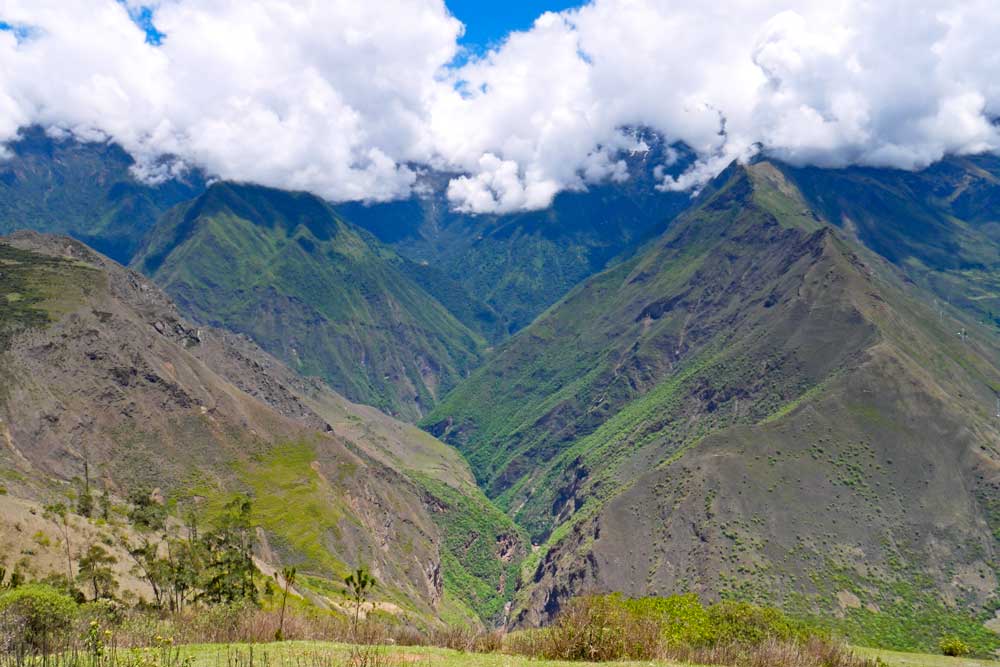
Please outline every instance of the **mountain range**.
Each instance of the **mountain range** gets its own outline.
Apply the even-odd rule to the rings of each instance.
[[[643,595],[690,590],[709,596],[744,596],[831,618],[841,616],[856,635],[890,618],[917,636],[928,615],[948,609],[987,610],[995,596],[999,419],[994,408],[1000,388],[1000,352],[995,331],[954,308],[941,308],[886,260],[841,233],[813,208],[779,166],[764,161],[725,171],[665,233],[628,261],[588,279],[522,332],[512,338],[429,416],[424,424],[465,453],[483,487],[542,547],[526,562],[519,611],[524,622],[547,621],[571,596],[596,588]]]
[[[180,315],[167,296],[148,280],[68,238],[22,232],[0,239],[4,300],[0,302],[2,448],[0,470],[6,491],[15,497],[45,501],[90,473],[107,493],[122,497],[138,489],[151,489],[177,507],[189,506],[210,517],[236,492],[254,497],[254,520],[260,527],[261,559],[275,568],[291,562],[305,571],[299,586],[321,605],[337,604],[334,591],[343,575],[364,562],[381,581],[386,603],[415,616],[498,620],[514,586],[511,574],[524,552],[520,531],[488,502],[476,486],[465,462],[450,448],[412,426],[402,424],[372,408],[351,403],[319,382],[302,379],[243,336],[191,323]]]
[[[995,156],[949,157],[923,171],[802,168],[763,157],[728,168],[694,196],[657,187],[664,173],[679,174],[694,160],[689,150],[643,135],[647,150],[622,155],[632,178],[560,194],[546,211],[476,216],[450,210],[444,173],[428,172],[409,201],[334,205],[308,194],[191,176],[150,186],[135,180],[126,154],[114,145],[57,139],[29,129],[0,168],[2,230],[31,229],[0,240],[2,414],[6,441],[3,480],[12,496],[35,501],[72,482],[88,463],[116,494],[138,484],[159,488],[170,503],[216,504],[238,490],[254,496],[264,562],[301,564],[316,603],[330,605],[329,584],[359,560],[377,566],[385,608],[428,619],[533,625],[548,622],[575,594],[613,590],[636,596],[683,592],[772,603],[866,643],[927,648],[945,628],[998,647],[1000,638],[985,627],[1000,606],[1000,164]],[[289,507],[301,508],[308,521],[287,520]]]
[[[133,259],[133,265],[149,275],[198,320],[246,333],[302,374],[322,377],[346,396],[412,418],[422,414],[478,362],[485,340],[460,322],[412,277],[410,264],[361,230],[346,223],[324,202],[312,195],[218,182],[194,200],[170,209],[152,230],[145,245]]]

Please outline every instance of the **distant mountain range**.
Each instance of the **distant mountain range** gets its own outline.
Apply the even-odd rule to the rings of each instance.
[[[662,175],[678,175],[694,161],[694,155],[683,146],[667,146],[653,133],[641,132],[636,135],[647,147],[646,151],[621,154],[631,177],[626,181],[591,185],[585,192],[561,192],[546,210],[503,215],[472,215],[452,212],[446,196],[447,174],[427,173],[416,195],[405,201],[370,205],[351,203],[336,207],[348,219],[365,228],[410,260],[437,267],[497,312],[504,327],[489,339],[496,341],[524,327],[580,281],[630,253],[643,242],[663,232],[671,219],[691,203],[691,193],[658,190]]]
[[[141,277],[67,239],[20,234],[9,239],[0,273],[0,339],[8,388],[0,404],[10,434],[5,473],[13,494],[38,498],[50,482],[18,483],[28,466],[53,484],[79,475],[83,450],[116,485],[140,471],[176,497],[250,488],[264,501],[260,520],[276,560],[302,562],[322,580],[358,558],[373,557],[392,588],[386,601],[435,618],[478,618],[527,625],[549,621],[572,595],[602,589],[641,595],[686,591],[771,602],[867,643],[927,648],[947,629],[993,647],[1000,639],[983,626],[1000,606],[1000,158],[948,158],[924,171],[795,168],[766,158],[728,168],[697,195],[658,190],[664,162],[675,175],[692,163],[692,153],[643,135],[650,150],[624,155],[632,178],[562,194],[543,212],[476,217],[448,210],[445,174],[428,172],[412,199],[395,203],[332,205],[311,195],[192,177],[148,187],[131,177],[128,156],[115,146],[54,140],[32,129],[0,166],[0,227],[70,235],[142,273]],[[285,507],[306,503],[333,538],[280,524]],[[315,492],[302,498],[294,488],[304,479]],[[394,419],[417,423],[446,444]]]
[[[200,321],[246,333],[302,374],[322,377],[345,396],[412,419],[424,413],[476,365],[485,341],[461,323],[409,275],[416,270],[365,232],[342,221],[327,204],[312,195],[218,182],[194,200],[169,210],[153,230],[132,263],[171,293],[183,310]]]
[[[134,161],[121,147],[110,143],[82,143],[72,139],[54,140],[37,126],[22,131],[20,139],[7,147],[11,155],[0,161],[0,234],[26,229],[71,235],[121,263],[127,263],[161,215],[170,207],[195,196],[204,190],[206,180],[195,171],[182,179],[168,181],[158,186],[151,186],[140,182],[129,172]]]

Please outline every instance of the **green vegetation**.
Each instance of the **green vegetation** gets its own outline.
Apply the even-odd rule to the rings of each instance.
[[[616,595],[575,598],[560,612],[549,627],[515,634],[507,645],[513,652],[550,659],[607,661],[668,659],[703,665],[807,665],[819,667],[877,667],[878,661],[860,656],[828,637],[823,631],[791,620],[775,609],[759,607],[743,603],[721,602],[704,608],[694,596],[632,600]]]
[[[789,361],[776,356],[771,329],[781,324],[755,321],[751,314],[738,314],[742,303],[782,290],[792,277],[782,273],[800,249],[785,247],[754,268],[752,259],[755,243],[763,246],[770,213],[746,203],[751,194],[749,180],[736,176],[725,182],[693,213],[687,214],[646,253],[589,280],[517,337],[505,345],[424,420],[425,426],[463,451],[490,495],[506,508],[519,507],[516,518],[537,539],[544,539],[553,528],[553,508],[579,475],[584,483],[573,494],[591,504],[616,492],[624,480],[615,478],[618,470],[646,450],[653,464],[663,463],[713,429],[768,416],[820,379],[784,367]],[[695,306],[721,291],[734,291],[730,276],[744,274],[747,282],[714,310],[696,311]],[[759,379],[756,364],[771,357],[777,367],[759,396],[750,392]],[[745,318],[746,331],[738,331],[731,321],[735,317]],[[737,412],[742,393],[746,411]],[[700,412],[698,421],[686,419]]]
[[[271,534],[277,536],[295,552],[303,565],[307,565],[312,572],[339,579],[347,572],[347,565],[339,560],[325,546],[328,534],[338,534],[348,513],[330,480],[325,479],[313,464],[318,459],[315,445],[308,443],[289,443],[278,446],[246,463],[237,465],[237,474],[252,492],[255,499],[253,521]],[[216,509],[232,497],[227,493],[209,495]],[[344,469],[342,474],[349,475],[352,471]],[[288,512],[289,507],[297,508],[295,512]],[[218,510],[209,508],[210,514]]]
[[[967,655],[971,652],[970,646],[957,637],[953,636],[943,637],[939,642],[939,647],[942,653],[947,656],[960,657]]]
[[[995,667],[998,663],[993,660],[987,660],[973,659],[967,656],[960,658],[955,658],[939,654],[902,652],[859,647],[855,650],[860,654],[880,660],[883,664],[889,667]]]
[[[352,637],[357,637],[361,608],[366,601],[372,589],[377,586],[377,582],[364,567],[357,569],[345,578],[344,582],[347,587],[348,592],[354,605],[354,611],[352,621]]]
[[[6,349],[11,338],[18,333],[27,329],[45,326],[55,317],[60,315],[84,294],[95,287],[100,280],[97,272],[92,269],[61,258],[49,257],[18,249],[0,242],[0,351]],[[0,389],[0,400],[4,390]]]
[[[442,565],[445,590],[455,599],[470,607],[478,617],[492,623],[499,623],[505,606],[511,599],[517,584],[525,540],[520,529],[505,515],[480,494],[473,496],[425,475],[417,476],[418,482],[428,491],[440,508],[432,517],[443,533]]]
[[[69,597],[57,605],[52,601],[62,594],[48,588],[45,606],[16,606],[23,619],[44,607],[43,625],[58,642],[47,644],[45,649],[18,644],[18,653],[0,656],[0,666],[31,664],[40,657],[56,667],[194,666],[224,656],[228,664],[247,664],[255,659],[264,664],[284,665],[289,658],[297,665],[388,665],[399,659],[440,664],[520,665],[526,659],[541,665],[638,659],[663,664],[741,665],[760,664],[772,667],[874,667],[883,663],[864,658],[812,628],[792,621],[776,610],[730,603],[702,606],[694,596],[633,600],[614,595],[579,598],[566,607],[550,628],[512,633],[467,631],[460,628],[436,628],[419,634],[410,628],[384,624],[372,614],[355,621],[298,607],[290,609],[288,630],[300,639],[318,636],[342,640],[346,634],[355,639],[353,645],[298,641],[250,645],[235,643],[265,641],[272,622],[284,623],[285,610],[258,610],[245,606],[200,608],[197,614],[161,616],[152,627],[149,612],[92,604],[77,608]],[[357,571],[350,582],[360,609],[370,579],[366,572]],[[12,616],[0,616],[0,642],[8,641]],[[17,599],[38,597],[36,590]]]
[[[542,545],[524,561],[514,616],[546,621],[553,603],[596,582],[613,588],[627,585],[650,591],[711,590],[728,599],[781,605],[801,618],[821,616],[829,629],[870,645],[935,650],[941,633],[955,633],[983,656],[996,647],[996,635],[981,626],[996,597],[983,541],[978,508],[968,509],[969,490],[936,462],[990,445],[986,436],[931,436],[938,427],[958,435],[974,418],[984,434],[993,430],[987,414],[999,376],[995,340],[963,346],[948,329],[957,322],[931,312],[916,292],[866,249],[833,234],[782,170],[764,163],[726,171],[666,233],[634,257],[584,282],[497,351],[421,423],[466,454],[484,489]],[[939,522],[955,526],[946,543],[948,565],[928,557],[929,539]],[[977,502],[989,510],[998,490],[977,485]],[[940,495],[930,502],[923,481],[931,470]],[[900,597],[903,586],[917,582],[927,594]],[[953,589],[957,569],[966,573],[957,593]],[[964,480],[982,473],[963,466]]]
[[[672,658],[712,663],[864,665],[828,637],[876,646],[986,656],[1000,648],[998,635],[983,625],[997,610],[1000,486],[991,480],[995,455],[1000,253],[990,209],[1000,190],[1000,163],[989,157],[946,161],[927,174],[790,169],[765,162],[730,168],[659,238],[662,223],[681,207],[672,198],[598,189],[561,198],[547,213],[471,219],[437,210],[432,197],[405,203],[422,209],[418,218],[367,225],[386,246],[310,195],[223,183],[170,210],[143,241],[133,264],[162,283],[197,319],[247,333],[303,375],[323,377],[354,400],[421,423],[465,453],[485,496],[452,451],[361,408],[345,407],[297,378],[275,389],[266,369],[264,382],[203,361],[220,350],[185,332],[184,352],[170,353],[172,328],[148,314],[160,296],[147,295],[125,336],[149,330],[150,340],[104,342],[116,313],[85,307],[129,289],[81,263],[0,246],[0,351],[10,349],[20,331],[43,330],[71,311],[79,326],[19,353],[40,363],[0,368],[0,408],[8,409],[8,391],[38,402],[3,422],[4,487],[49,494],[49,484],[28,474],[50,452],[20,450],[30,429],[42,444],[77,448],[79,425],[100,451],[101,492],[91,488],[90,453],[42,515],[56,527],[25,532],[31,539],[3,587],[26,589],[22,566],[36,551],[57,552],[60,573],[45,580],[84,607],[75,622],[103,605],[185,632],[197,621],[252,639],[318,636],[403,638],[444,620],[467,627],[443,643],[569,659]],[[90,212],[68,215],[71,205],[104,196],[79,178],[97,147],[55,146],[74,175],[59,192],[27,137],[0,176],[11,195],[0,215],[27,216],[40,198],[67,221],[39,218],[38,227],[67,230],[122,258],[133,255],[157,211],[186,185],[158,192],[128,183]],[[702,590],[724,601],[705,607],[693,596],[571,599],[590,588],[651,593]],[[551,623],[550,628],[497,639],[475,635],[477,623]],[[83,377],[70,387],[14,382],[57,365]],[[148,599],[141,603],[117,580],[128,557]],[[115,509],[104,483],[125,480],[126,506]],[[114,526],[104,537],[71,544],[100,521]],[[47,355],[49,349],[87,354],[85,363]],[[123,234],[123,210],[139,222]],[[114,408],[95,411],[90,392]],[[126,173],[110,154],[112,179]],[[202,624],[187,639],[209,637]],[[76,449],[60,465],[77,465]]]
[[[367,229],[392,248],[418,265],[430,266],[475,297],[480,317],[464,315],[462,306],[452,308],[453,301],[429,288],[461,320],[493,342],[500,342],[509,334],[525,327],[580,282],[632,253],[639,245],[662,232],[672,219],[690,204],[689,193],[660,191],[655,187],[660,181],[664,163],[669,165],[664,173],[678,176],[694,158],[684,145],[666,146],[657,135],[639,131],[649,150],[622,155],[631,177],[622,182],[589,185],[587,191],[558,193],[549,209],[503,215],[470,215],[452,211],[446,195],[447,180],[431,174],[426,184],[430,191],[405,201],[380,204],[346,204],[336,207],[345,218]]]
[[[134,265],[156,280],[186,311],[198,319],[250,335],[259,344],[305,376],[319,376],[350,399],[377,406],[387,412],[413,419],[427,410],[478,362],[484,340],[458,321],[449,311],[410,278],[404,261],[365,232],[342,221],[324,201],[307,194],[222,183],[213,185],[203,196],[169,211],[154,229]]]
[[[46,584],[33,583],[18,586],[0,595],[0,613],[9,623],[13,623],[19,641],[43,655],[48,654],[53,647],[57,646],[60,639],[69,629],[77,611],[77,603],[72,597]]]
[[[185,180],[174,179],[155,186],[140,183],[129,171],[134,160],[119,146],[103,142],[83,143],[73,139],[52,139],[39,127],[21,129],[20,138],[6,147],[14,154],[0,163],[0,235],[23,229],[73,236],[122,263],[128,262],[160,215],[172,205],[194,196],[204,188],[200,175],[192,174]]]
[[[229,559],[225,543],[241,542],[250,534],[271,567],[296,566],[300,574],[296,590],[321,606],[344,607],[343,579],[357,563],[370,563],[381,584],[373,599],[380,613],[424,625],[439,617],[466,624],[498,621],[516,586],[518,565],[525,552],[522,534],[477,488],[466,464],[456,452],[424,432],[302,380],[249,344],[231,352],[222,333],[193,327],[176,316],[163,296],[112,265],[100,265],[77,243],[25,234],[11,241],[32,251],[2,245],[7,264],[1,274],[23,296],[10,304],[39,311],[31,349],[60,357],[58,363],[16,345],[0,362],[0,369],[12,379],[0,388],[29,398],[4,407],[0,429],[0,456],[4,456],[3,482],[15,485],[14,493],[53,498],[47,511],[36,511],[47,523],[28,532],[18,553],[0,551],[0,563],[10,563],[18,575],[42,578],[58,568],[68,585],[91,598],[143,599],[153,608],[182,610],[201,603],[229,604],[233,587],[249,578],[238,556]],[[78,415],[92,427],[82,445],[81,467],[64,488],[55,487],[28,464],[49,455],[42,442],[67,442]],[[210,552],[202,541],[226,519],[228,504],[244,496],[251,500],[249,523]],[[19,429],[42,415],[44,436],[26,438]],[[266,595],[258,575],[255,586],[240,584],[238,598]],[[18,536],[20,529],[5,517],[2,529]],[[466,528],[481,536],[467,544]],[[247,395],[278,401],[273,407]],[[98,409],[109,401],[122,410]]]
[[[216,667],[222,663],[240,667],[253,663],[278,667],[347,667],[354,664],[360,647],[331,641],[286,641],[267,644],[252,643],[202,644],[152,646],[146,649],[106,651],[100,667]],[[368,664],[395,667],[414,664],[429,667],[594,667],[605,662],[548,660],[503,653],[480,653],[459,649],[430,646],[387,645],[378,647],[369,653],[372,657]],[[857,649],[859,653],[886,667],[996,667],[997,662],[948,658],[938,655],[916,654]],[[67,656],[61,663],[52,658],[49,663],[53,667],[94,667],[91,655]],[[615,661],[621,667],[675,667],[685,664],[674,660]],[[783,663],[769,663],[767,667],[783,667]],[[0,659],[0,666],[7,667],[11,664]]]
[[[93,600],[112,597],[117,587],[117,583],[111,566],[117,562],[116,558],[108,553],[106,549],[99,544],[91,544],[79,560],[79,571],[77,578],[80,583],[92,587]]]
[[[339,478],[325,473],[317,463],[323,457],[315,441],[281,444],[233,466],[238,483],[252,495],[251,523],[265,530],[273,546],[296,559],[301,587],[337,601],[345,592],[338,584],[352,572],[349,563],[342,561],[331,545],[347,542],[355,532],[368,530],[342,498],[340,490],[345,481],[363,474],[356,461],[346,460],[334,465]],[[524,537],[514,523],[493,505],[471,484],[449,474],[433,477],[442,470],[409,470],[401,463],[400,468],[434,509],[429,515],[441,533],[440,562],[446,603],[439,612],[457,622],[484,621],[498,623],[505,605],[513,596],[523,552]],[[227,488],[214,485],[193,485],[181,494],[183,506],[189,506],[195,497],[203,519],[216,522],[235,497]],[[428,614],[404,587],[382,586],[378,594],[410,613]],[[398,516],[417,516],[414,508],[394,506]],[[149,497],[140,492],[135,499]],[[402,548],[415,549],[412,542]],[[381,500],[392,504],[392,497]]]
[[[943,302],[965,309],[975,319],[995,328],[996,313],[1000,311],[1000,238],[995,234],[996,202],[1000,200],[1000,160],[990,155],[964,157],[949,157],[921,172],[856,168],[835,170],[808,168],[802,169],[782,168],[806,196],[808,203],[834,224],[840,225],[870,248],[906,272],[908,276]]]
[[[995,632],[983,626],[984,618],[968,612],[950,609],[929,595],[923,595],[917,603],[905,598],[894,604],[887,604],[877,613],[865,608],[848,610],[843,619],[814,617],[816,622],[850,638],[854,642],[861,645],[916,652],[923,651],[932,651],[939,647],[942,635],[955,639],[977,656],[990,656],[1000,648],[1000,636]]]
[[[730,601],[724,601],[705,607],[693,593],[668,597],[627,598],[618,594],[575,598],[557,617],[550,628],[528,632],[549,645],[547,657],[612,660],[625,658],[642,659],[661,657],[665,654],[686,655],[693,651],[722,646],[758,646],[770,641],[805,643],[812,639],[827,639],[824,631],[788,617],[777,609]]]

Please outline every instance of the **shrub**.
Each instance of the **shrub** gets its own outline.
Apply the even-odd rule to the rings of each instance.
[[[708,611],[701,603],[695,593],[665,597],[649,597],[623,600],[623,604],[637,617],[655,619],[662,625],[662,639],[667,646],[705,646],[715,641],[718,634],[713,627],[713,621]]]
[[[4,618],[6,624],[11,624],[21,629],[22,633],[21,639],[29,649],[47,652],[55,643],[71,626],[77,612],[77,604],[73,598],[48,585],[42,584],[27,584],[3,594],[0,598],[0,613]]]
[[[427,645],[452,649],[462,652],[487,653],[499,653],[503,647],[505,635],[501,630],[486,631],[479,627],[464,625],[448,625],[440,627],[433,627],[424,633],[411,626],[402,626],[392,629],[390,641],[399,645]]]
[[[656,658],[662,651],[661,626],[656,619],[631,611],[619,595],[587,596],[571,600],[558,616],[552,626],[544,630],[522,635],[515,642],[513,650],[553,660],[573,660],[606,661],[630,659],[642,660]]]
[[[712,640],[718,643],[733,643],[755,645],[770,639],[785,641],[801,641],[819,634],[817,630],[809,628],[804,624],[791,620],[780,611],[770,607],[761,607],[742,602],[722,601],[708,608],[709,623],[713,635]]]
[[[750,667],[878,667],[877,661],[857,656],[842,644],[833,641],[823,633],[791,619],[776,609],[726,601],[705,608],[694,594],[657,598],[628,599],[616,595],[577,597],[561,611],[550,627],[518,632],[508,636],[505,646],[508,651],[538,658],[593,661],[669,659],[693,664],[716,665],[745,665]]]
[[[955,636],[943,637],[939,642],[939,647],[942,653],[947,656],[960,657],[969,654],[971,650],[969,645],[959,638]]]

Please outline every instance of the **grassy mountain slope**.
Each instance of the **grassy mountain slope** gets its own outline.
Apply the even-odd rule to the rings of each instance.
[[[152,278],[174,298],[183,309],[201,321],[245,333],[302,374],[320,376],[347,397],[411,419],[420,415],[476,364],[484,341],[462,324],[408,275],[412,267],[363,231],[344,223],[322,200],[308,194],[222,183],[213,185],[203,196],[172,209],[157,225],[134,265]]]
[[[1000,346],[994,333],[961,320],[960,311],[934,312],[932,297],[901,280],[890,266],[832,230],[775,165],[766,162],[731,168],[707,189],[700,201],[639,255],[588,280],[505,345],[425,419],[426,426],[465,452],[484,487],[543,545],[526,563],[520,622],[537,622],[551,616],[569,596],[587,590],[619,590],[633,595],[682,591],[772,601],[805,614],[823,612],[858,638],[881,633],[883,642],[932,641],[914,630],[933,619],[989,645],[995,638],[961,613],[987,614],[996,601],[996,509],[1000,494],[1000,420],[992,417],[1000,383]],[[965,340],[954,334],[964,325],[971,333]]]
[[[139,274],[128,271],[68,238],[21,233],[0,241],[0,483],[12,497],[45,501],[69,493],[88,463],[92,479],[121,497],[140,486],[160,489],[168,504],[194,507],[207,518],[237,492],[253,497],[254,521],[261,526],[259,557],[271,565],[296,564],[315,600],[337,604],[340,577],[358,564],[368,564],[381,583],[379,594],[385,608],[419,618],[494,619],[502,615],[523,551],[519,530],[484,498],[458,453],[415,428],[348,401],[317,382],[304,380],[241,336],[209,328],[199,328],[183,319],[165,295]],[[456,532],[471,523],[476,529],[458,543]]]
[[[33,127],[22,130],[20,138],[7,146],[10,156],[0,161],[0,235],[20,229],[71,235],[120,262],[127,263],[161,214],[172,206],[196,195],[204,189],[203,179],[198,173],[191,174],[184,180],[170,180],[154,187],[140,183],[129,171],[134,161],[120,146],[108,143],[85,143],[70,139],[55,139],[47,136],[41,128]]]
[[[920,172],[858,168],[834,170],[783,168],[788,178],[794,181],[813,207],[826,218],[906,272],[909,277],[944,301],[968,311],[977,320],[987,322],[1000,329],[1000,158],[990,155],[956,158],[950,157]]]
[[[371,205],[346,204],[336,207],[349,220],[364,227],[409,259],[434,266],[492,309],[499,319],[476,329],[493,342],[525,326],[579,282],[606,267],[609,262],[663,230],[665,224],[690,203],[689,193],[657,191],[657,165],[670,164],[665,173],[678,174],[694,158],[682,147],[668,147],[650,133],[640,135],[650,150],[622,155],[630,175],[627,180],[591,186],[587,191],[560,193],[549,208],[539,211],[502,215],[471,215],[452,212],[445,193],[449,175],[433,174],[427,176],[426,191],[405,201]]]

